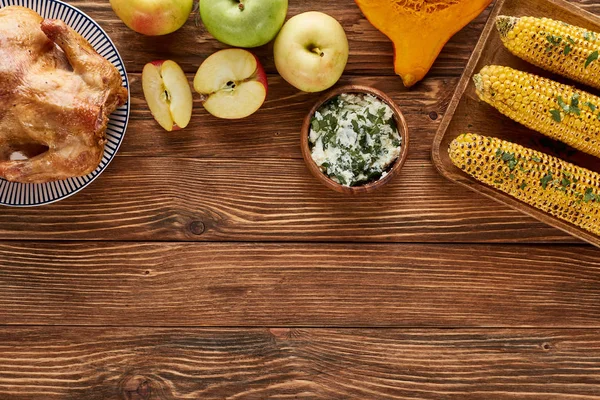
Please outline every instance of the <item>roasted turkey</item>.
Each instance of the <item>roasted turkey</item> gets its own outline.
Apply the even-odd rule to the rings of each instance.
[[[106,131],[109,115],[127,100],[127,90],[122,85],[120,74],[110,62],[98,54],[85,39],[60,20],[44,19],[31,9],[15,6],[0,8],[0,176],[6,180],[27,183],[41,183],[85,175],[95,170],[101,161],[106,141]]]

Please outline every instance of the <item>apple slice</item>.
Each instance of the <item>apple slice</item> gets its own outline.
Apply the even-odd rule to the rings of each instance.
[[[187,78],[179,65],[173,61],[168,60],[166,61],[155,61],[145,65],[142,74],[142,83],[144,95],[151,112],[156,121],[167,131],[179,130],[185,128],[189,123],[191,118],[193,105],[192,93]]]
[[[244,118],[256,112],[263,104],[267,95],[267,78],[263,68],[256,56],[244,49],[226,49],[214,53],[202,63],[194,79],[194,88],[202,97],[202,103],[206,110],[215,117],[226,119],[237,119]]]

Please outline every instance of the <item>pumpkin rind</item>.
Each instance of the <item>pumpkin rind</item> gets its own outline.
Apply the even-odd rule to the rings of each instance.
[[[444,46],[453,35],[460,30],[476,17],[490,4],[492,0],[355,0],[362,12],[372,25],[388,37],[394,43],[394,65],[396,74],[401,76],[406,87],[411,87],[425,77]]]

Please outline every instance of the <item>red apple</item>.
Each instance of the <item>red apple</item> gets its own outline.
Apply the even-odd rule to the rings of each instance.
[[[151,112],[156,121],[167,131],[179,130],[185,128],[189,123],[191,118],[193,105],[192,93],[187,78],[179,65],[173,61],[166,60],[152,62],[145,65],[142,74],[142,83],[144,95]]]
[[[188,19],[193,9],[194,0],[110,0],[110,4],[117,15],[129,28],[139,33],[147,35],[163,35],[171,33],[182,27]]]
[[[244,118],[256,112],[263,104],[267,95],[267,78],[263,68],[258,58],[247,50],[239,49],[226,49],[214,53],[202,63],[194,79],[194,88],[202,97],[203,105],[208,112],[214,116],[225,119],[237,119]]]

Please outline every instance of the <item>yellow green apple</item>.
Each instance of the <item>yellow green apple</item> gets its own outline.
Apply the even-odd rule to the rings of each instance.
[[[336,19],[324,13],[311,11],[296,15],[284,24],[277,37],[274,44],[274,57],[277,70],[286,81],[295,87],[306,92],[318,92],[327,89],[335,84],[342,75],[348,60],[349,48],[348,41],[344,29]]]
[[[261,46],[273,40],[284,23],[288,8],[288,0],[200,0],[200,15],[204,25],[210,34],[220,41],[231,46],[249,48]]]
[[[193,0],[110,0],[110,4],[117,15],[129,28],[141,34],[153,36],[169,34],[177,30],[183,26],[189,17],[193,7]]]

